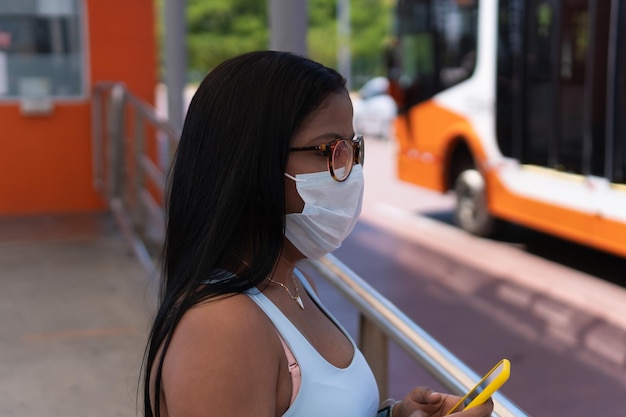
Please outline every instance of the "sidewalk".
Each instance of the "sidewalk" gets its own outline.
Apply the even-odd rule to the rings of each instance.
[[[80,215],[0,219],[0,344],[0,415],[7,417],[89,416],[102,417],[137,415],[136,402],[140,367],[154,299],[154,289],[149,287],[149,281],[108,215]]]

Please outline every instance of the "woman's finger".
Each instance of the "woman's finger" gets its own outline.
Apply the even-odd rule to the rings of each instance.
[[[440,393],[434,392],[430,389],[425,387],[416,387],[410,392],[408,396],[410,400],[416,403],[421,404],[434,404],[440,401],[442,397]]]

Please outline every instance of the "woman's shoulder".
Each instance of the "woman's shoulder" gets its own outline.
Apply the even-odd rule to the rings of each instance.
[[[242,401],[236,397],[243,392],[255,391],[260,386],[267,387],[267,392],[254,394],[252,400],[259,402],[274,401],[275,397],[277,375],[282,347],[273,330],[271,323],[249,297],[244,294],[236,294],[222,297],[198,304],[190,309],[184,314],[175,330],[169,347],[166,352],[163,370],[163,382],[168,400],[168,408],[173,407],[185,415],[196,415],[194,411],[205,410],[210,406],[218,408],[234,405],[233,401]],[[213,400],[212,404],[203,404],[208,397]],[[251,401],[250,408],[255,405]]]
[[[190,338],[198,342],[202,341],[213,344],[243,341],[250,339],[255,340],[264,335],[271,334],[271,323],[257,306],[247,295],[241,293],[224,295],[199,303],[188,310],[181,319],[174,334],[174,338],[186,339]]]

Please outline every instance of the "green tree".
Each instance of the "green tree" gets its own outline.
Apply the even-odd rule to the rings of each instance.
[[[395,2],[391,0],[352,0],[350,6],[350,44],[352,63],[352,71],[353,87],[357,88],[371,77],[384,74],[383,50],[390,34],[392,11]],[[337,23],[337,0],[308,0],[309,22],[308,44],[310,57],[332,67],[337,67],[338,30]]]
[[[384,47],[388,44],[391,31],[392,14],[395,2],[391,0],[360,0],[351,2],[351,38],[350,42],[352,59],[353,85],[357,87],[371,77],[385,74],[383,55]]]
[[[243,52],[262,49],[266,49],[268,44],[267,15],[267,1],[251,0],[187,0],[189,65],[192,78],[202,77],[206,71],[228,58]]]
[[[333,68],[337,68],[337,60],[338,32],[336,16],[336,0],[308,0],[308,22],[309,26],[307,39],[308,49],[308,53],[311,58]]]
[[[225,59],[244,52],[253,50],[266,49],[269,43],[267,0],[187,0],[189,67],[192,81],[198,81],[206,72]],[[354,86],[357,87],[368,78],[384,73],[382,53],[389,31],[393,0],[351,0],[351,44]],[[337,0],[308,0],[309,30],[307,38],[309,57],[332,67],[337,67]]]

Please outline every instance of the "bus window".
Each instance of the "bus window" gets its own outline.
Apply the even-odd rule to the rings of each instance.
[[[626,182],[626,54],[621,54],[621,84],[619,104],[619,112],[617,118],[618,124],[617,135],[617,139],[621,144],[621,158],[620,175],[619,177],[621,182]],[[622,30],[622,45],[626,48],[626,30]],[[621,29],[625,29],[626,23]]]
[[[532,0],[526,3],[525,20],[525,62],[523,81],[523,108],[512,114],[518,122],[511,122],[524,132],[520,147],[516,140],[504,138],[499,140],[505,144],[510,141],[509,151],[515,156],[521,155],[521,162],[549,167],[572,173],[602,175],[604,168],[604,155],[605,143],[604,124],[606,109],[606,59],[608,35],[609,8],[604,4],[592,4],[587,0]],[[506,123],[499,119],[500,132],[507,133]],[[522,152],[514,152],[516,144]],[[506,87],[500,95],[506,97]],[[595,29],[593,37],[591,29]]]
[[[626,1],[622,1],[619,7],[618,30],[618,39],[615,46],[617,62],[616,69],[616,81],[615,101],[616,107],[614,115],[615,119],[615,131],[613,155],[614,171],[612,176],[613,182],[626,183],[626,54],[622,53],[626,48]]]
[[[476,59],[477,31],[477,10],[476,6],[477,0],[471,1],[447,0],[449,1],[437,1],[433,2],[435,18],[435,28],[439,45],[438,51],[439,71],[439,79],[442,90],[450,87],[470,77],[474,71]]]
[[[404,105],[409,106],[425,101],[441,91],[468,79],[473,73],[476,61],[478,21],[477,0],[399,0],[397,8],[397,32],[400,61],[397,81],[404,94]]]
[[[396,46],[399,51],[397,55],[401,57],[400,61],[396,65],[398,72],[394,77],[402,93],[402,107],[408,107],[423,101],[436,93],[435,82],[434,37],[429,24],[431,6],[429,0],[399,0],[397,5],[399,11],[396,26],[398,41]]]
[[[527,119],[526,124],[526,134],[522,150],[522,162],[544,166],[554,165],[554,161],[549,161],[549,151],[553,144],[553,140],[556,136],[555,127],[555,116],[553,112],[555,108],[555,101],[557,93],[554,80],[556,62],[554,58],[555,42],[559,39],[556,30],[556,20],[558,11],[551,0],[531,0],[527,2],[526,19],[526,88],[525,107]]]
[[[590,52],[587,60],[587,64],[589,73],[587,87],[588,105],[583,152],[583,173],[598,176],[606,176],[607,154],[607,105],[607,82],[613,75],[614,69],[609,69],[608,65],[609,47],[610,43],[609,32],[611,25],[611,2],[590,2],[590,23],[591,35],[589,36]]]
[[[524,58],[524,38],[523,33],[525,0],[501,0],[499,4],[498,26],[497,63],[497,89],[496,124],[498,144],[503,155],[522,160],[522,145],[525,134],[525,119],[523,103]]]
[[[626,149],[626,53],[622,53],[626,50],[626,4],[622,4],[621,37],[620,43],[622,52],[619,56],[621,57],[620,70],[622,74],[622,80],[620,106],[620,110],[621,110],[619,119],[621,122],[619,128],[619,133],[618,138],[621,138],[622,145],[622,149]],[[626,155],[622,160],[624,167],[622,168],[622,172],[626,172]]]
[[[80,19],[80,0],[0,0],[0,99],[17,99],[25,97],[76,97],[84,96],[84,61]]]
[[[559,106],[561,110],[560,127],[560,140],[558,146],[558,161],[560,168],[568,172],[583,173],[583,138],[588,128],[585,124],[586,117],[585,110],[589,105],[589,98],[585,93],[585,86],[587,75],[587,64],[589,56],[590,32],[589,0],[564,0],[562,6],[561,31],[559,93]]]

